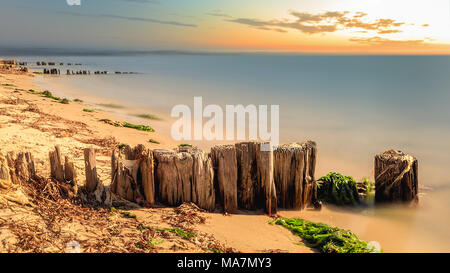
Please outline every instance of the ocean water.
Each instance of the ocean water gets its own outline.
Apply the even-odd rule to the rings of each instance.
[[[373,180],[373,161],[376,154],[389,149],[398,149],[417,157],[419,161],[419,176],[421,188],[420,207],[413,211],[393,208],[387,214],[384,208],[372,211],[373,215],[386,218],[410,219],[404,223],[419,232],[436,235],[436,241],[447,242],[450,250],[450,232],[446,229],[450,221],[450,176],[447,175],[450,163],[450,56],[322,56],[256,55],[149,55],[146,56],[24,57],[20,59],[31,62],[41,60],[60,62],[82,63],[82,69],[136,72],[140,74],[43,77],[37,77],[36,82],[55,92],[64,92],[63,88],[81,90],[89,94],[154,110],[168,116],[172,107],[178,104],[193,105],[193,96],[202,96],[204,104],[280,105],[280,142],[284,143],[309,139],[316,141],[318,145],[317,177],[331,171],[338,171],[356,178],[368,177]],[[394,216],[408,213],[408,217],[394,217]],[[81,68],[73,65],[72,70]]]

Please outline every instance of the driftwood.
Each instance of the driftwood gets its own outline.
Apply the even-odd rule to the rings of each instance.
[[[233,213],[237,211],[238,207],[237,196],[237,187],[238,175],[236,153],[236,149],[234,145],[216,145],[211,150],[211,157],[215,173],[215,183],[217,186],[219,199],[223,207],[225,212],[229,213]]]
[[[314,175],[315,171],[316,155],[316,143],[311,141],[306,141],[306,142],[281,145],[276,148],[274,152],[274,177],[279,207],[288,208],[303,209],[310,204],[315,201],[315,197],[317,193]]]
[[[135,202],[142,205],[153,206],[155,201],[154,170],[154,166],[153,153],[142,145],[139,145],[134,148],[127,146],[121,151],[114,151],[112,157],[112,174],[111,191],[114,193],[127,200]]]
[[[376,191],[375,198],[376,202],[397,202],[401,201],[405,202],[414,201],[418,201],[418,162],[416,158],[400,151],[390,150],[375,156],[375,185]]]

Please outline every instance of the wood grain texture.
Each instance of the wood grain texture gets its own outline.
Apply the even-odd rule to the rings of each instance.
[[[400,151],[390,150],[375,156],[375,184],[376,192],[375,196],[376,202],[403,202],[418,201],[418,162],[416,158]]]

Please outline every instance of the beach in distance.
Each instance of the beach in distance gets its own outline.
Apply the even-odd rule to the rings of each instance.
[[[1,56],[0,59],[17,59],[28,64],[29,73],[13,73],[0,70],[0,136],[1,152],[33,151],[37,171],[49,175],[50,170],[46,164],[49,152],[58,144],[64,153],[72,157],[80,177],[84,177],[83,147],[95,147],[97,152],[97,173],[106,186],[111,180],[111,149],[120,144],[138,145],[143,144],[150,149],[175,148],[181,144],[191,144],[208,153],[213,145],[229,143],[225,141],[176,141],[171,136],[171,127],[175,119],[170,114],[173,107],[182,103],[192,107],[195,97],[202,97],[204,105],[217,104],[225,109],[225,105],[280,105],[280,144],[312,140],[317,143],[316,179],[330,172],[338,172],[361,181],[366,178],[374,182],[374,156],[393,148],[417,157],[419,164],[419,203],[413,206],[393,205],[370,206],[358,208],[344,208],[327,204],[320,210],[279,210],[278,214],[284,217],[296,217],[350,230],[363,240],[379,242],[384,252],[450,252],[450,235],[447,228],[450,223],[450,179],[447,174],[450,157],[450,111],[449,106],[450,56],[320,55],[279,55],[275,54],[219,55],[156,54],[133,56]],[[299,238],[283,227],[267,224],[272,219],[265,214],[241,210],[237,214],[231,216],[220,213],[200,213],[206,220],[202,223],[195,223],[196,230],[214,237],[218,244],[244,252],[308,252],[315,251],[299,242]],[[132,211],[138,219],[148,219],[150,225],[157,223],[170,209],[139,208]],[[55,62],[61,75],[41,75],[43,67],[35,64],[40,61]],[[116,121],[152,127],[152,131],[138,130],[110,125]],[[162,252],[180,251],[172,246],[170,238],[160,245]],[[38,95],[47,90],[55,97],[69,99],[68,104]],[[66,75],[66,70],[91,70],[91,75]],[[179,247],[194,251],[203,251],[204,247],[195,244],[183,246],[176,242]],[[40,110],[24,115],[31,105],[35,106]],[[108,74],[94,74],[93,71],[108,71]],[[0,239],[10,236],[0,232]],[[89,237],[89,232],[84,232],[82,236]],[[80,226],[74,229],[82,233]]]

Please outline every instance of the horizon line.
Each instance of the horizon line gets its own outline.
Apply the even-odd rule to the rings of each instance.
[[[220,55],[300,55],[311,56],[315,55],[322,56],[450,56],[450,53],[419,53],[415,54],[410,52],[400,53],[370,52],[341,53],[336,51],[332,52],[305,51],[295,50],[204,50],[206,49],[194,50],[166,49],[130,50],[114,49],[101,50],[99,49],[72,49],[60,48],[40,47],[30,48],[26,47],[22,48],[12,47],[0,47],[0,56],[84,56],[118,56],[163,55]]]

